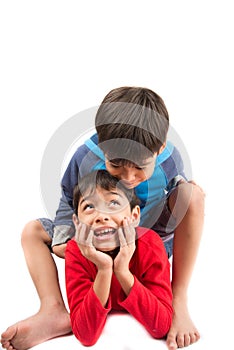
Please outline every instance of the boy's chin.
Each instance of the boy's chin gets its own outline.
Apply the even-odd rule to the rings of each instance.
[[[138,186],[140,183],[139,181],[135,182],[137,181],[130,183],[125,181],[121,181],[124,186],[128,189],[132,189]]]
[[[116,247],[113,246],[109,248],[104,248],[98,249],[99,251],[106,252],[110,252],[118,248],[120,246],[114,246]]]
[[[119,247],[119,242],[115,242],[117,243],[108,243],[110,244],[106,243],[100,244],[101,243],[97,244],[94,244],[95,248],[100,251],[107,252],[114,250]]]

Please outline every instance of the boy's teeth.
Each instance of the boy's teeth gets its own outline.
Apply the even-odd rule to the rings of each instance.
[[[111,229],[106,229],[99,231],[94,234],[98,235],[102,235],[112,232],[112,233],[116,230],[109,228]]]

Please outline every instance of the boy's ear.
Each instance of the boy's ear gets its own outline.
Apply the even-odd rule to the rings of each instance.
[[[131,214],[132,222],[134,227],[137,227],[139,225],[140,219],[140,208],[138,205],[134,207]]]
[[[73,219],[73,223],[76,225],[80,224],[79,223],[79,220],[77,215],[75,214],[73,214],[72,219]]]
[[[158,154],[159,154],[163,152],[166,146],[166,141],[165,141],[160,148]]]

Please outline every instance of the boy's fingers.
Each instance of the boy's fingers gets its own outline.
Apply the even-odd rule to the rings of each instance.
[[[86,244],[89,246],[93,246],[93,240],[94,232],[91,228],[88,234],[87,241],[86,239]]]
[[[123,229],[121,228],[119,228],[118,231],[120,246],[121,247],[125,246],[126,244],[125,235],[124,237]]]
[[[123,224],[124,231],[126,239],[127,244],[132,243],[134,240],[135,242],[135,228],[131,225],[130,220],[124,219]]]
[[[76,230],[75,235],[75,239],[78,243],[80,239],[80,231],[81,223],[79,223]]]
[[[85,244],[86,238],[86,232],[87,228],[85,224],[81,223],[79,223],[79,224],[76,231],[76,239],[79,244]]]
[[[86,237],[86,225],[81,223],[80,234],[80,241],[83,245],[85,243]]]

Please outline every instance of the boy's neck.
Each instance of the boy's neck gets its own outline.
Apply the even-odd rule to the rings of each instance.
[[[118,247],[114,249],[109,251],[102,251],[105,253],[110,256],[112,256],[110,257],[114,260],[118,253],[119,253],[120,247]]]

